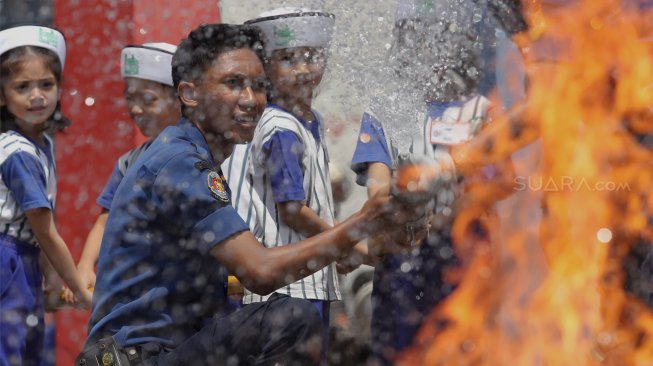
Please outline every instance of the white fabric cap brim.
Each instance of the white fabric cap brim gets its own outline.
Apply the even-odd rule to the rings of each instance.
[[[157,47],[157,43],[149,43],[142,46],[130,46],[123,49],[121,53],[121,74],[123,78],[130,77],[153,81],[166,85],[173,86],[172,73],[172,68],[171,64],[175,46],[167,45],[174,47],[174,49],[167,47]]]
[[[301,47],[328,48],[331,40],[335,21],[333,15],[327,13],[315,12],[310,13],[288,14],[257,19],[245,23],[259,28],[265,37],[265,49],[268,56],[273,50]]]
[[[19,47],[28,46],[34,46],[44,48],[53,51],[58,57],[63,69],[65,63],[66,53],[66,46],[63,34],[56,30],[51,28],[38,26],[19,26],[0,31],[0,55],[8,51]]]

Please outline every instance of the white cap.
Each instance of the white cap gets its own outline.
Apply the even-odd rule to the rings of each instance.
[[[274,50],[301,47],[328,48],[330,43],[336,17],[332,14],[320,11],[296,7],[284,7],[262,13],[255,18],[247,21],[245,23],[259,28],[265,36],[265,48],[268,55]]]
[[[66,46],[64,37],[62,33],[54,29],[40,26],[31,25],[27,26],[19,26],[0,31],[0,55],[12,49],[25,46],[34,46],[44,48],[53,51],[58,57],[63,69],[65,63],[66,53]]]
[[[166,85],[173,86],[172,75],[172,66],[171,64],[173,55],[177,47],[167,43],[159,42],[157,43],[145,43],[141,46],[128,46],[124,48],[121,53],[121,74],[123,78],[127,77],[131,77],[158,82]]]

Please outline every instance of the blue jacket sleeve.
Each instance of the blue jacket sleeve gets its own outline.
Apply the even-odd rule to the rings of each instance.
[[[370,163],[379,162],[385,164],[392,169],[393,165],[390,151],[387,145],[383,129],[379,121],[368,113],[364,113],[361,122],[361,126],[359,136],[352,160],[351,168],[356,174],[356,183],[364,187],[367,180],[367,170]]]
[[[112,201],[118,186],[123,179],[123,175],[119,168],[118,162],[114,167],[113,171],[110,177],[101,194],[96,201],[99,205],[108,210],[110,209]]]

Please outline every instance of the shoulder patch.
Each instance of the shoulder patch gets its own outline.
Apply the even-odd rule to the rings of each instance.
[[[229,196],[224,186],[224,180],[218,173],[214,171],[210,171],[208,175],[208,187],[213,197],[224,202],[229,202]]]

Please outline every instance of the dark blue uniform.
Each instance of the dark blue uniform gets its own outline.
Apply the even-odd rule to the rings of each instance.
[[[183,119],[175,126],[166,128],[127,172],[114,197],[100,252],[87,347],[102,338],[112,336],[120,347],[137,345],[148,363],[169,364],[222,364],[227,357],[239,357],[253,363],[288,356],[288,345],[322,331],[305,324],[319,324],[317,312],[310,303],[277,295],[267,302],[247,306],[229,317],[209,319],[226,303],[227,270],[208,252],[228,238],[249,228],[230,204],[230,191],[200,131],[188,120]],[[281,331],[271,325],[279,320],[289,325]]]

